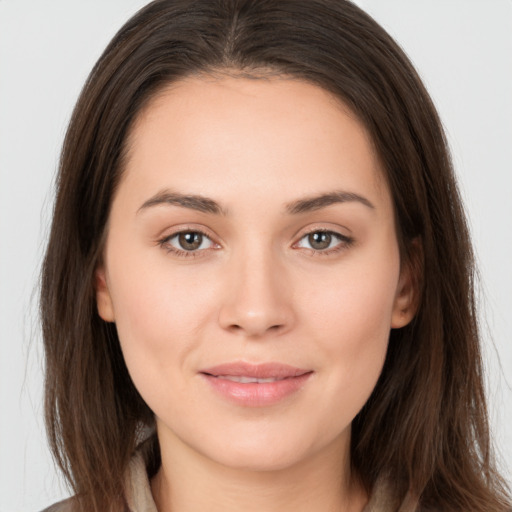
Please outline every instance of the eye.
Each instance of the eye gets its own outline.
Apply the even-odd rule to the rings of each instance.
[[[301,248],[309,249],[315,251],[329,253],[332,251],[340,250],[350,245],[353,241],[351,238],[332,231],[322,230],[316,230],[303,236],[295,246]]]
[[[211,239],[205,234],[199,231],[189,230],[191,231],[182,231],[167,237],[160,241],[160,244],[172,252],[175,252],[179,254],[185,252],[190,253],[213,248],[215,245]]]

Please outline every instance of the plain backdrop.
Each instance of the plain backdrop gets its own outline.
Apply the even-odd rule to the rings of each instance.
[[[37,511],[68,494],[49,456],[43,428],[41,343],[37,317],[37,279],[49,222],[53,193],[52,185],[64,132],[74,103],[87,74],[114,33],[146,0],[0,0],[0,512]],[[491,417],[496,444],[501,453],[503,468],[512,466],[512,179],[512,0],[362,0],[357,2],[394,36],[414,62],[427,85],[445,123],[470,221],[481,272],[481,308]]]

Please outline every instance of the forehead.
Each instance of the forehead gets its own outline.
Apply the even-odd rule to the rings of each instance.
[[[128,142],[128,156],[123,181],[129,182],[142,194],[154,193],[158,188],[167,187],[208,195],[236,193],[250,195],[264,194],[270,182],[281,191],[284,202],[300,195],[322,192],[327,188],[347,188],[354,192],[370,192],[375,196],[388,195],[381,169],[370,138],[361,121],[338,99],[318,86],[300,80],[281,78],[246,78],[201,76],[188,78],[170,85],[150,100],[134,123]]]

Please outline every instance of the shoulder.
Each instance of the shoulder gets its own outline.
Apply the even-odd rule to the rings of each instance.
[[[68,498],[68,499],[58,502],[43,510],[40,512],[75,512],[79,509],[76,508],[76,500],[73,498]]]

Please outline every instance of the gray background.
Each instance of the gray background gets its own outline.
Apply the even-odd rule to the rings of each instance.
[[[41,351],[37,317],[36,282],[47,232],[52,199],[52,184],[62,140],[72,107],[87,74],[109,40],[126,19],[144,4],[145,0],[0,0],[0,512],[37,510],[68,495],[49,457],[43,430]],[[404,47],[423,77],[439,109],[447,131],[468,212],[482,276],[480,296],[491,416],[496,444],[502,454],[503,467],[512,468],[512,365],[512,21],[512,0],[362,0],[357,2],[378,20]]]

